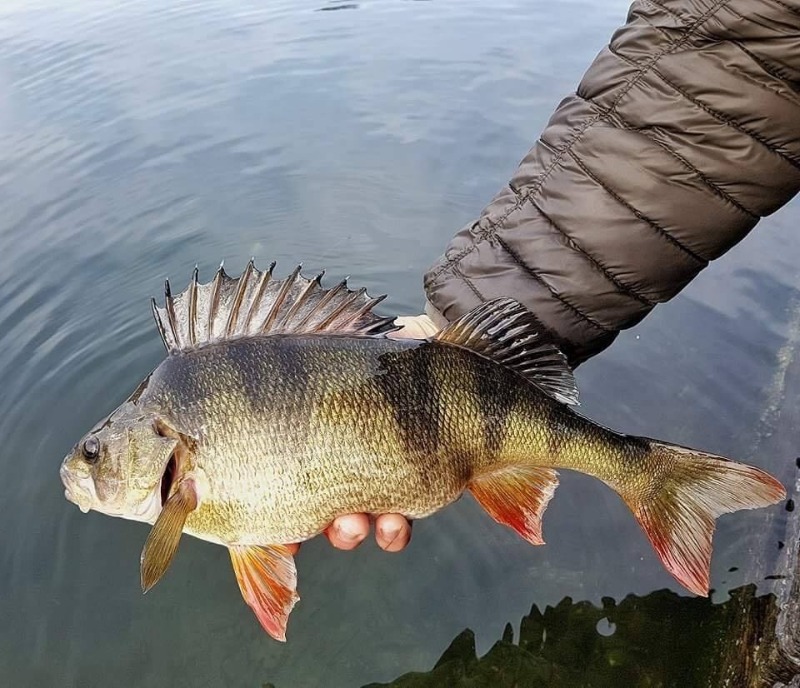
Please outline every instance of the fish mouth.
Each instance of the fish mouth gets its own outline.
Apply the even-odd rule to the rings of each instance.
[[[60,468],[60,477],[65,488],[64,494],[66,499],[75,504],[84,513],[88,512],[96,501],[96,493],[94,483],[90,476],[82,476],[71,473],[65,462]]]
[[[160,483],[161,506],[163,507],[170,495],[171,490],[173,486],[177,472],[177,461],[176,454],[174,451],[170,456]]]

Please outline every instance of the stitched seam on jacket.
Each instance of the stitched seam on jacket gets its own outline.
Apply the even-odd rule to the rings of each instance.
[[[685,245],[657,223],[646,216],[640,211],[621,197],[577,156],[574,151],[570,151],[570,156],[583,171],[589,177],[602,187],[611,197],[628,210],[641,221],[645,223],[654,230],[657,235],[667,240],[677,248],[693,259],[704,267],[708,264],[708,260],[704,258]]]
[[[647,3],[659,9],[665,13],[671,16],[680,22],[681,28],[685,28],[684,19],[678,14],[661,3],[654,0],[646,0]]]
[[[648,71],[654,68],[658,61],[665,55],[676,50],[691,39],[708,19],[731,1],[729,0],[716,0],[716,2],[691,24],[679,41],[665,45],[650,58],[646,66],[638,68],[638,74],[625,84],[609,108],[609,112],[613,112],[621,100]],[[523,195],[516,192],[517,201],[495,221],[489,222],[485,234],[493,234],[502,223],[527,200],[537,193],[552,172],[561,162],[576,142],[582,137],[585,132],[599,120],[601,116],[597,115],[585,121],[537,179],[533,186]],[[434,284],[440,276],[467,255],[476,249],[477,241],[473,243],[445,261],[431,276],[430,283]],[[473,230],[481,221],[477,221],[472,225]],[[483,241],[488,237],[484,236]]]
[[[743,45],[741,40],[730,38],[718,38],[719,42],[729,42],[742,51],[768,74],[781,82],[792,82],[785,74],[781,74],[780,71],[789,67],[780,63],[772,63],[764,58],[758,56]],[[653,23],[643,15],[638,17],[650,27],[656,31],[666,40],[672,44],[673,36],[665,29]],[[655,0],[642,0],[656,7],[678,20],[683,21],[677,14]],[[753,22],[750,18],[742,15],[728,6],[727,10],[744,21]],[[770,89],[774,94],[787,100],[791,105],[796,106],[796,102],[791,100],[778,90]],[[622,56],[609,45],[610,52],[620,57]],[[635,61],[623,57],[631,64],[637,65]]]
[[[628,285],[620,278],[587,251],[571,236],[545,212],[537,205],[537,204],[531,203],[535,209],[552,227],[557,232],[563,236],[573,250],[582,255],[589,260],[592,265],[601,272],[606,279],[617,288],[618,291],[650,308],[654,307],[656,303],[637,291],[634,287]]]
[[[800,10],[779,0],[770,0],[775,4],[776,4],[789,11],[800,16]]]
[[[760,216],[737,200],[714,182],[688,160],[664,143],[643,129],[634,126],[621,117],[619,113],[615,113],[614,119],[619,121],[609,121],[612,125],[625,130],[633,132],[644,137],[670,155],[689,171],[696,175],[701,182],[715,195],[725,202],[730,204],[743,214],[750,218],[758,220]]]
[[[664,39],[670,43],[672,43],[673,39],[669,32],[663,28],[657,26],[644,17],[640,19],[652,29],[660,34]]]
[[[800,170],[800,160],[796,160],[794,156],[781,150],[767,141],[762,135],[751,131],[735,120],[723,114],[718,112],[709,106],[696,99],[661,73],[658,69],[653,68],[653,73],[660,79],[688,101],[692,103],[720,122],[736,130],[762,145],[769,151],[794,167]]]
[[[783,153],[779,147],[773,145],[759,134],[751,131],[731,118],[717,111],[693,97],[665,76],[655,66],[652,71],[665,83],[676,91],[684,98],[706,112],[719,121],[738,130],[761,144],[773,153],[781,157],[800,170],[800,159],[795,161],[795,156],[789,152]],[[767,73],[782,82],[790,81],[785,77],[771,71],[766,63],[734,40],[724,39],[744,52]],[[610,52],[630,65],[638,69],[642,67],[634,60],[618,52],[609,44],[608,48]],[[768,89],[771,93],[784,99],[793,107],[797,107],[797,103],[774,89]],[[648,23],[651,27],[663,34],[667,41],[673,40],[660,29]],[[764,84],[757,83],[758,87],[767,88]],[[736,12],[731,12],[739,16]]]
[[[787,68],[786,66],[779,63],[772,63],[752,52],[738,40],[732,40],[731,43],[744,53],[764,70],[768,74],[775,79],[782,83],[792,82],[785,74],[781,74],[779,70]],[[771,92],[780,97],[782,97],[793,106],[797,107],[797,103],[789,98],[778,90],[770,89]]]
[[[456,274],[473,293],[475,295],[479,302],[483,302],[486,300],[484,296],[478,289],[472,281],[460,270],[456,270]]]
[[[617,111],[611,117],[604,114],[602,105],[590,98],[580,96],[585,100],[591,103],[601,111],[602,116],[614,126],[640,134],[667,152],[697,176],[710,190],[745,214],[755,219],[760,219],[760,215],[747,207],[731,195],[683,156],[668,145],[648,133],[647,129],[633,125]],[[637,64],[633,60],[613,50],[610,51],[622,60],[632,65]],[[654,126],[650,129],[661,129]]]
[[[763,68],[772,76],[782,82],[788,81],[787,77],[779,73],[775,73],[769,69],[770,63],[763,58],[757,56],[741,45],[740,43],[747,38],[741,39],[728,38],[728,40],[742,50]],[[731,5],[726,9],[740,20],[756,25],[756,27],[763,28],[763,24],[754,21],[751,17],[744,15],[737,11]],[[779,62],[773,63],[772,70],[781,69],[792,68]],[[797,106],[795,102],[790,101],[793,105]]]
[[[619,118],[622,128],[636,133],[643,136],[672,156],[688,170],[697,176],[705,186],[722,200],[729,203],[742,213],[753,219],[760,219],[759,215],[748,208],[720,187],[688,160],[664,143],[642,129],[636,128],[628,123],[615,112],[615,117]]]
[[[565,306],[577,316],[584,321],[604,332],[612,332],[617,330],[605,326],[590,316],[585,313],[552,288],[544,279],[538,271],[527,264],[515,250],[511,247],[499,236],[495,236],[495,239],[521,269],[527,274],[544,287],[551,295]]]

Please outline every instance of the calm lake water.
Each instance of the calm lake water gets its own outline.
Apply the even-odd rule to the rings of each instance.
[[[422,275],[453,233],[472,218],[508,178],[549,117],[627,13],[624,0],[375,1],[329,3],[324,0],[59,1],[5,0],[0,7],[0,434],[0,683],[11,686],[357,686],[431,668],[456,635],[471,627],[481,654],[535,605],[542,609],[567,597],[594,603],[667,588],[684,594],[664,571],[621,501],[599,482],[566,474],[545,519],[546,547],[530,547],[466,499],[415,526],[413,544],[401,555],[386,555],[371,542],[354,553],[338,553],[321,540],[306,544],[298,557],[300,594],[285,645],[269,640],[241,600],[225,549],[186,537],[169,575],[145,598],[140,593],[138,564],[147,526],[78,510],[65,500],[57,469],[63,456],[85,430],[120,402],[163,356],[147,303],[168,276],[182,286],[196,262],[207,279],[222,259],[234,274],[254,255],[262,266],[275,259],[283,275],[301,260],[309,272],[326,267],[330,283],[350,273],[351,283],[389,294],[383,313],[417,313],[423,304]],[[772,410],[782,391],[781,363],[798,309],[800,204],[794,203],[760,225],[750,238],[709,269],[681,295],[578,371],[584,413],[619,430],[655,436],[747,460],[791,477],[796,454],[759,452],[764,438],[795,432],[774,422]],[[713,563],[714,602],[723,602],[729,589],[753,582],[765,593],[787,512],[779,508],[721,519]]]

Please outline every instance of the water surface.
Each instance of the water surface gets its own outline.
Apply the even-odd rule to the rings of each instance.
[[[223,257],[234,274],[254,255],[262,266],[275,259],[283,275],[301,260],[309,272],[326,267],[330,283],[350,273],[351,283],[389,294],[383,312],[412,313],[422,308],[421,276],[459,226],[471,220],[511,174],[561,98],[568,93],[628,10],[622,0],[378,1],[365,2],[206,0],[111,2],[107,0],[6,0],[0,8],[0,400],[0,675],[6,685],[131,686],[356,686],[430,668],[463,628],[473,628],[480,654],[536,604],[541,610],[568,597],[597,604],[666,588],[684,594],[662,568],[618,497],[589,478],[566,474],[544,522],[548,546],[535,549],[493,522],[469,498],[415,526],[413,545],[400,555],[387,556],[370,543],[347,555],[314,540],[298,557],[301,600],[293,613],[285,646],[267,639],[240,597],[225,550],[187,537],[170,572],[146,598],[139,591],[137,558],[148,529],[140,524],[81,512],[64,500],[57,467],[73,442],[126,396],[163,355],[147,302],[168,275],[181,286],[196,262],[207,279]],[[578,371],[584,412],[607,425],[749,460],[786,477],[794,470],[794,454],[760,452],[765,437],[792,435],[772,411],[782,396],[781,360],[798,305],[798,203],[760,224],[751,237],[703,273],[687,290]],[[713,566],[714,601],[725,601],[729,589],[751,582],[765,593],[786,515],[779,507],[775,519],[759,511],[722,519]]]

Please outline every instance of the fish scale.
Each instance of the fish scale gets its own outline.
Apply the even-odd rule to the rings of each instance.
[[[167,284],[164,308],[154,305],[155,318],[168,355],[123,404],[89,433],[65,459],[60,472],[69,498],[81,507],[154,524],[141,555],[142,586],[146,591],[164,574],[177,550],[182,532],[228,547],[241,593],[269,635],[284,641],[288,616],[297,599],[295,562],[285,545],[305,540],[324,530],[338,515],[396,513],[418,519],[442,509],[468,490],[495,520],[513,529],[531,544],[543,544],[542,516],[558,484],[557,469],[577,470],[601,480],[623,497],[667,568],[690,591],[707,595],[714,519],[725,512],[771,505],[785,496],[782,486],[764,471],[707,453],[608,430],[572,410],[578,394],[565,357],[548,338],[533,315],[511,298],[487,301],[428,340],[392,339],[393,319],[375,316],[371,310],[381,299],[342,284],[323,290],[320,276],[308,281],[297,268],[286,280],[273,280],[271,268],[261,273],[251,261],[240,278],[229,278],[221,268],[209,284],[199,284],[196,271],[187,290],[175,296]]]

